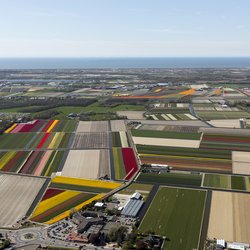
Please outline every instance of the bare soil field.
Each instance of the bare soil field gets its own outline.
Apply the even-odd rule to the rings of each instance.
[[[133,137],[133,140],[135,144],[147,145],[162,146],[180,147],[195,148],[199,148],[200,142],[200,140],[192,140],[174,139],[159,138],[143,137]]]
[[[99,133],[76,133],[75,136],[72,146],[75,149],[101,148],[109,148],[109,134],[106,132],[101,132]]]
[[[142,120],[146,118],[142,115],[146,112],[142,111],[117,111],[117,114],[120,116],[125,116],[128,118],[126,119]]]
[[[250,154],[249,152],[233,151],[232,154],[233,169],[233,173],[240,174],[245,174],[250,175]]]
[[[145,124],[139,127],[140,130],[150,130],[165,131],[182,132],[188,133],[189,132],[193,133],[198,132],[199,128],[200,127],[194,126],[182,126],[164,125],[155,125]]]
[[[110,165],[109,150],[71,150],[69,153],[65,163],[62,171],[62,175],[65,176],[79,178],[84,178],[95,179],[100,177],[104,177],[106,175],[110,176]]]
[[[244,136],[250,136],[250,129],[240,129],[234,128],[236,129],[226,128],[205,128],[203,127],[199,129],[199,132],[204,132],[206,134],[212,134],[227,135]]]
[[[215,127],[228,128],[241,128],[239,119],[231,119],[229,120],[212,120],[208,121],[208,123]]]
[[[141,120],[142,125],[146,124],[151,125],[164,125],[181,126],[192,126],[203,127],[207,127],[209,126],[205,123],[199,120],[188,120],[182,121],[184,120],[170,121],[166,121],[160,120],[156,121],[152,120]]]
[[[107,132],[109,130],[108,121],[80,121],[77,128],[76,132],[78,133],[85,132]]]
[[[111,131],[114,132],[126,131],[125,121],[123,120],[112,120],[110,121],[111,127]]]
[[[4,174],[0,176],[0,227],[10,227],[14,224],[24,216],[25,216],[37,195],[40,190],[45,182],[45,178],[25,177],[27,176],[10,175]]]
[[[225,239],[226,241],[247,243],[250,242],[250,229],[249,225],[250,221],[250,212],[249,214],[250,206],[250,198],[249,194],[237,193],[224,192],[218,191],[213,191],[212,198],[211,209],[209,221],[208,236],[210,238]]]

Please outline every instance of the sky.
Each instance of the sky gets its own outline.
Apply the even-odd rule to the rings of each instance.
[[[250,56],[250,0],[244,0],[0,0],[0,57],[233,57]]]

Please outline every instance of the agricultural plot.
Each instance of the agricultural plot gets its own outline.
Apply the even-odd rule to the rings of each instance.
[[[250,175],[250,154],[249,152],[233,151],[232,153],[233,169],[233,173],[239,174],[243,174]]]
[[[204,175],[204,179],[203,186],[206,187],[210,187],[217,188],[230,189],[231,185],[231,179],[229,175],[225,175],[211,174],[206,174]]]
[[[141,120],[145,119],[144,115],[142,115],[146,112],[142,111],[117,111],[117,113],[119,116],[123,116],[128,118],[126,119],[135,120]]]
[[[97,195],[89,193],[85,193],[76,191],[72,191],[56,189],[48,189],[43,197],[42,201],[41,201],[36,209],[32,215],[31,220],[36,222],[50,224],[54,223],[70,215],[71,209],[78,210],[95,200],[102,198],[101,194]]]
[[[117,182],[108,181],[94,180],[85,179],[73,178],[62,176],[56,176],[56,177],[52,179],[50,186],[52,188],[60,189],[65,190],[69,190],[87,192],[98,194],[99,193],[106,193],[121,186],[121,184]]]
[[[142,137],[159,138],[176,139],[195,140],[200,140],[201,134],[202,133],[188,133],[177,131],[160,131],[154,130],[156,131],[148,130],[143,130],[139,129],[141,130],[131,130],[132,136],[135,137]]]
[[[26,148],[27,144],[31,141],[34,136],[36,136],[36,133],[18,133],[14,134],[10,133],[6,133],[1,135],[0,144],[0,149],[10,150],[13,149],[20,149],[22,150]]]
[[[203,120],[211,120],[220,119],[218,120],[225,119],[237,119],[246,118],[250,118],[250,113],[243,111],[196,111],[196,115]]]
[[[178,170],[190,170],[206,172],[208,171],[215,172],[222,172],[231,173],[232,171],[231,151],[227,150],[199,149],[190,148],[172,147],[155,146],[141,145],[137,145],[137,149],[141,162],[147,164],[165,164],[170,166]]]
[[[250,242],[250,230],[249,232],[250,214],[249,212],[250,208],[250,198],[249,194],[227,192],[213,191],[212,195],[212,199],[210,216],[209,220],[208,237],[211,238],[224,239],[231,242],[243,242],[247,243]]]
[[[105,132],[95,132],[91,133],[76,133],[75,136],[74,140],[72,145],[73,149],[87,149],[109,148],[109,133]]]
[[[0,152],[0,170],[4,172],[10,172],[17,173],[28,174],[36,176],[51,176],[52,173],[57,171],[62,161],[64,155],[64,151],[56,151],[49,150],[45,151],[18,151]]]
[[[46,149],[52,149],[63,148],[67,148],[68,146],[69,141],[72,134],[70,133],[60,132],[57,132],[53,133],[39,133],[33,141],[29,144],[29,148]]]
[[[241,128],[240,120],[238,119],[231,119],[229,120],[226,119],[222,120],[210,120],[208,123],[215,127],[228,128]]]
[[[23,133],[32,132],[36,132],[40,131],[45,124],[46,124],[46,120],[36,120],[26,123],[15,123],[9,128],[4,132],[6,133]]]
[[[119,132],[112,132],[112,143],[113,147],[129,147],[129,143],[128,139],[127,134],[125,131],[121,131]]]
[[[115,171],[115,179],[123,179],[127,180],[131,179],[138,169],[138,167],[134,152],[132,148],[113,148],[114,169]]]
[[[53,130],[53,132],[65,132],[70,133],[75,131],[77,126],[78,122],[74,120],[60,120],[57,124]]]
[[[91,132],[105,132],[109,131],[109,128],[108,121],[80,121],[77,128],[76,132],[78,133]]]
[[[15,175],[1,174],[0,177],[0,227],[12,227],[16,222],[24,217],[30,208],[39,192],[45,183],[45,178],[28,177]]]
[[[152,231],[159,235],[165,236],[170,240],[166,240],[162,249],[179,249],[183,250],[198,249],[200,233],[201,229],[206,192],[198,190],[194,190],[174,188],[160,187],[149,208],[139,228],[140,232]]]
[[[146,117],[147,119],[160,120],[164,120],[169,121],[174,120],[172,121],[181,120],[197,120],[197,118],[189,113],[190,112],[186,112],[184,113],[163,113],[147,114]],[[166,110],[165,112],[167,112]]]
[[[43,128],[41,132],[48,133],[53,132],[53,131],[58,124],[59,122],[59,120],[49,120],[45,126]]]
[[[63,176],[83,178],[95,179],[100,178],[98,177],[110,176],[109,150],[70,150],[63,168],[62,173]]]
[[[244,151],[250,151],[250,136],[223,135],[215,134],[204,134],[200,145],[200,148],[206,149],[221,150]]]
[[[163,185],[168,185],[187,186],[191,186],[200,187],[202,179],[202,175],[198,174],[194,174],[172,173],[163,173],[159,174],[153,173],[141,173],[137,179],[136,181],[140,183],[158,184]]]
[[[139,128],[139,130],[160,131],[176,132],[185,133],[198,133],[199,127],[197,126],[184,126],[168,125],[150,124],[142,124]]]
[[[175,139],[159,138],[143,137],[133,137],[133,140],[135,144],[142,145],[146,145],[161,146],[165,146],[188,148],[199,148],[200,142],[199,140],[193,140]]]
[[[110,123],[111,127],[111,131],[114,132],[126,131],[127,130],[126,128],[125,121],[123,120],[111,120]]]
[[[230,175],[212,174],[205,174],[204,176],[203,187],[207,187],[212,188],[232,190],[244,191],[248,191],[248,177],[246,176],[238,176]]]

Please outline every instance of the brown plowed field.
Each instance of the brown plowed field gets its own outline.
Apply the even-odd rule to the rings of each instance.
[[[210,238],[225,239],[226,241],[237,242],[250,243],[250,226],[249,228],[250,220],[250,194],[224,192],[214,191],[213,190],[212,199],[210,217],[209,221],[208,236]]]

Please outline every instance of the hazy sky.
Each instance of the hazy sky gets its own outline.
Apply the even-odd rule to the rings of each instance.
[[[109,56],[113,57],[120,56],[250,56],[250,0],[0,0],[0,57],[74,57]]]

